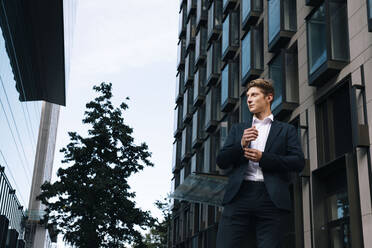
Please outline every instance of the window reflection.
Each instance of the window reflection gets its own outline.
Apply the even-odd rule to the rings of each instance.
[[[269,65],[269,76],[272,81],[273,79],[273,83],[275,92],[274,100],[271,106],[272,111],[273,110],[283,101],[282,97],[283,87],[282,63],[282,54],[278,54],[280,55],[276,56]]]
[[[325,12],[324,3],[319,8],[310,18],[307,23],[308,37],[309,73],[310,74],[314,73],[327,59],[326,40],[326,35]]]
[[[268,3],[268,21],[269,39],[269,43],[274,39],[279,32],[280,30],[280,0],[269,0]]]
[[[241,54],[242,66],[241,64],[242,70],[242,79],[244,79],[247,75],[248,73],[251,69],[251,31],[249,31],[242,41],[242,49]]]

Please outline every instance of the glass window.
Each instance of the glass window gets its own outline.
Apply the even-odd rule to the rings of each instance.
[[[200,23],[205,21],[206,19],[208,8],[207,9],[208,4],[208,0],[197,0],[197,7],[196,22],[198,26]]]
[[[187,18],[186,11],[186,3],[183,3],[181,9],[179,16],[179,38],[183,37],[185,35],[186,29]]]
[[[205,126],[206,128],[208,124],[209,124],[212,119],[213,106],[212,103],[212,89],[210,89],[206,96],[206,108],[205,117],[206,115],[205,120]]]
[[[195,44],[196,26],[195,21],[195,17],[196,16],[192,15],[189,20],[187,24],[186,39],[186,49],[188,50],[190,46],[194,45]]]
[[[196,0],[187,0],[187,10],[188,16],[195,11],[196,5]]]
[[[232,62],[227,64],[224,68],[222,72],[221,89],[221,105],[222,111],[228,112],[232,109],[237,101],[238,96],[239,92],[238,71],[238,67],[237,63]]]
[[[313,73],[327,60],[326,39],[326,33],[325,12],[325,8],[323,3],[314,14],[310,18],[307,22],[308,38],[308,48],[309,74]]]
[[[199,172],[203,172],[204,153],[204,150],[202,147],[198,149],[193,156],[191,162],[191,173]]]
[[[175,140],[174,144],[173,142],[173,160],[172,158],[173,163],[172,167],[172,171],[174,171],[178,168],[180,167],[180,155],[181,149],[180,142],[178,140]]]
[[[202,142],[204,134],[203,130],[204,124],[204,109],[202,105],[193,115],[192,128],[193,128],[192,133],[192,145],[194,146],[198,146]]]
[[[241,0],[241,7],[242,21],[242,25],[243,29],[247,30],[251,29],[249,25],[254,25],[255,23],[258,19],[263,8],[262,4],[262,0]]]
[[[283,17],[284,30],[295,31],[296,31],[297,22],[296,17],[296,1],[294,0],[280,0],[282,1]]]
[[[190,125],[186,125],[186,126],[182,132],[182,142],[181,155],[181,159],[184,161],[188,159],[191,155],[191,129]]]
[[[238,13],[236,12],[231,12],[226,18],[224,22],[223,22],[222,43],[222,51],[223,57],[228,56],[230,57],[234,55],[237,48],[238,48],[239,44],[239,20]]]
[[[21,205],[26,206],[28,203],[28,199],[30,194],[32,174],[33,170],[41,116],[42,105],[42,101],[24,102],[19,101],[20,94],[24,96],[21,82],[17,84],[22,88],[17,91],[15,78],[9,57],[6,49],[6,45],[1,27],[0,28],[0,138],[0,165],[5,167],[5,172],[10,184],[16,191],[16,195]]]
[[[352,138],[351,115],[350,100],[348,82],[342,86],[342,87],[332,94],[324,101],[318,104],[317,109],[317,136],[319,140],[318,147],[318,161],[321,166],[352,150]]]
[[[185,59],[185,51],[186,49],[184,40],[180,40],[178,44],[178,49],[177,64],[177,68],[178,70],[184,67]]]
[[[330,0],[329,5],[330,24],[331,28],[330,36],[331,42],[331,58],[334,60],[345,61],[349,61],[349,42],[339,42],[342,41],[346,41],[349,39],[348,30],[348,23],[347,6],[346,2],[341,1]]]
[[[268,3],[268,28],[269,38],[269,42],[270,44],[280,31],[280,0],[269,0]]]
[[[298,69],[298,62],[297,49],[297,45],[291,49],[284,53],[285,61],[284,60],[285,66],[285,76],[286,92],[285,96],[286,98],[286,102],[299,103],[299,90]]]
[[[195,74],[194,89],[194,90],[193,104],[196,106],[202,103],[202,102],[204,98],[204,94],[205,78],[205,66],[200,66],[202,67],[199,67]]]
[[[206,55],[207,39],[207,30],[205,27],[201,26],[196,36],[195,58],[195,64],[197,65],[204,60]]]
[[[212,2],[208,11],[208,37],[210,38],[217,34],[218,34],[219,30],[221,30],[222,20],[222,0],[216,0]]]
[[[241,1],[242,16],[243,24],[248,17],[249,17],[251,10],[251,0],[241,0]]]
[[[269,65],[269,76],[270,78],[273,82],[275,94],[273,104],[272,102],[271,109],[273,110],[281,103],[283,102],[283,84],[282,63],[282,54],[278,54],[280,55],[276,56]]]
[[[194,60],[195,62],[194,55],[194,51],[190,51],[187,55],[185,61],[185,86],[187,87],[193,81],[194,77]]]
[[[176,100],[177,104],[180,100],[182,100],[183,93],[184,89],[184,73],[183,71],[179,71],[176,76]]]
[[[207,84],[209,85],[214,84],[217,80],[219,76],[221,63],[221,43],[220,41],[216,41],[212,43],[207,52]]]
[[[204,143],[204,154],[203,171],[205,173],[210,173],[211,157],[211,138],[212,137],[208,136]]]
[[[259,70],[263,70],[263,25],[261,21],[261,24],[257,26],[259,27],[252,28],[253,42],[253,48],[254,46],[253,52],[254,56],[253,57],[253,66],[254,68]]]
[[[241,69],[242,79],[244,79],[248,74],[251,69],[251,31],[249,31],[242,41],[241,61]]]
[[[205,130],[208,132],[212,132],[217,126],[217,120],[219,119],[220,115],[220,88],[216,88],[212,87],[209,91],[206,96],[206,102],[205,123]]]

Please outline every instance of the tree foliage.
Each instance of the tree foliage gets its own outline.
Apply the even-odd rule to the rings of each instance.
[[[87,138],[82,136],[75,132],[69,132],[70,142],[66,147],[60,150],[64,155],[63,163],[68,164],[67,168],[60,168],[57,173],[59,180],[53,183],[45,182],[42,186],[42,193],[38,198],[46,207],[46,214],[44,218],[45,225],[57,227],[57,231],[62,233],[66,242],[77,247],[93,248],[98,247],[125,247],[125,243],[137,243],[142,244],[142,236],[138,229],[143,229],[153,224],[154,220],[149,214],[136,207],[134,199],[135,193],[130,191],[130,187],[127,180],[133,174],[143,170],[145,166],[154,166],[149,160],[151,155],[146,144],[135,145],[132,135],[133,129],[124,123],[123,112],[129,107],[124,101],[119,107],[114,107],[111,101],[112,95],[112,83],[102,83],[92,88],[98,93],[98,97],[86,104],[83,123],[89,125]]]
[[[142,242],[134,245],[133,248],[140,248],[144,247],[149,248],[167,248],[168,236],[168,228],[170,224],[171,216],[170,206],[169,202],[169,198],[164,198],[162,201],[158,200],[155,203],[156,207],[160,210],[161,210],[163,219],[161,220],[157,219],[156,221],[149,231],[149,233],[145,234],[145,236]]]

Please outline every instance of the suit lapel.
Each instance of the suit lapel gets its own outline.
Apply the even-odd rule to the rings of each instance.
[[[271,125],[269,133],[265,147],[264,152],[267,152],[270,148],[274,141],[277,135],[278,135],[282,128],[279,122],[274,119],[274,120]]]

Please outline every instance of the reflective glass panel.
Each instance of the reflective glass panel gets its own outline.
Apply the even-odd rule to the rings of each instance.
[[[225,20],[223,24],[223,28],[222,41],[222,54],[226,54],[225,53],[229,46],[229,33],[230,19],[230,15],[228,15]]]
[[[210,122],[212,115],[212,90],[210,90],[206,96],[206,110],[205,125],[206,125]]]
[[[255,69],[259,69],[262,70],[263,68],[263,32],[262,23],[258,28],[254,28],[252,29],[253,41],[253,47],[254,45],[253,54],[254,52],[253,61],[253,66]]]
[[[274,110],[282,101],[283,88],[282,61],[282,53],[275,58],[273,60],[270,64],[269,67],[269,76],[272,81],[273,81],[274,91],[275,93],[274,100],[271,106],[271,110]]]
[[[208,50],[207,53],[207,79],[210,78],[211,74],[212,74],[213,62],[213,43]]]
[[[224,68],[222,72],[221,90],[221,105],[224,105],[227,100],[228,100],[229,94],[229,64],[227,64]]]
[[[249,17],[251,9],[251,0],[241,0],[242,17],[242,21],[245,22],[245,20]]]
[[[195,111],[194,115],[193,113],[192,128],[192,142],[194,143],[198,137],[198,111]]]
[[[330,21],[331,29],[331,53],[332,59],[344,61],[349,61],[349,46],[348,25],[347,6],[346,2],[329,2]]]
[[[249,31],[242,41],[241,61],[241,67],[242,79],[246,77],[251,68],[251,31]]]
[[[268,3],[268,17],[269,43],[274,39],[279,32],[280,30],[280,0],[269,0]]]
[[[326,40],[326,35],[325,12],[324,3],[318,9],[311,17],[307,22],[308,40],[308,50],[309,72],[310,75],[316,71],[327,59]]]
[[[292,31],[296,31],[296,1],[294,0],[282,0],[283,2],[283,15],[284,21],[283,19],[284,26],[284,30]]]
[[[216,3],[212,2],[208,11],[208,37],[209,37],[213,30],[214,26],[214,4]]]
[[[0,27],[0,165],[5,167],[5,172],[10,184],[16,191],[16,195],[21,205],[26,206],[28,205],[36,151],[41,115],[42,105],[41,101],[23,102],[19,102],[20,92],[22,95],[24,91],[23,82],[18,82],[19,92],[16,88],[16,83],[13,72],[17,68],[12,68],[6,49],[5,41],[3,35],[2,29]]]

